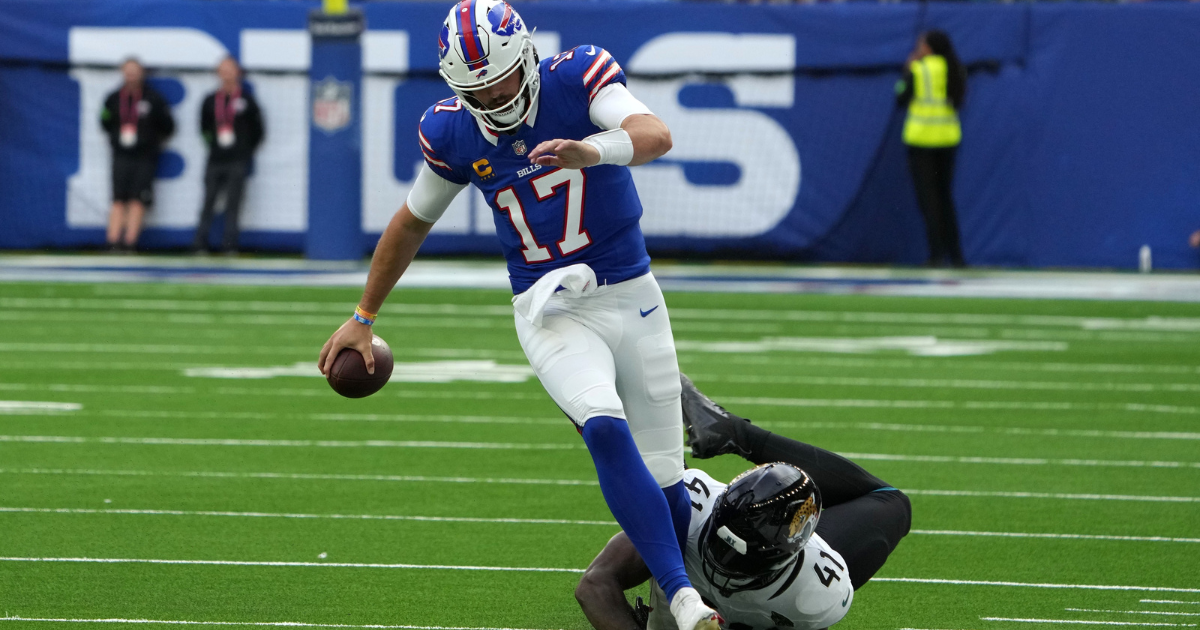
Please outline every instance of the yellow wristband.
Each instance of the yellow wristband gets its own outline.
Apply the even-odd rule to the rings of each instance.
[[[361,308],[356,306],[354,317],[355,320],[367,325],[372,325],[377,318],[377,314],[370,313]]]

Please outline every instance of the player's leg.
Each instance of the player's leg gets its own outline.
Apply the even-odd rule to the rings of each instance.
[[[552,300],[539,328],[518,315],[515,319],[519,340],[536,374],[551,397],[579,428],[595,464],[602,492],[611,511],[663,588],[672,596],[682,588],[690,588],[666,498],[643,461],[625,418],[625,412],[615,386],[615,367],[610,347],[596,332],[576,319],[586,317],[562,307],[565,300]],[[602,300],[598,295],[574,302]],[[576,304],[576,311],[586,308]]]
[[[815,532],[846,560],[853,588],[857,590],[879,570],[911,527],[911,505],[907,496],[897,489],[886,487],[872,492],[847,502],[825,509],[822,513]]]
[[[667,310],[662,292],[651,274],[621,284],[614,292],[622,332],[613,349],[617,372],[616,385],[640,453],[648,468],[667,497],[681,547],[685,544],[692,513],[691,503],[682,481],[684,466],[682,433],[679,428],[682,418],[679,369]]]
[[[691,439],[694,456],[701,459],[723,454],[735,453],[755,464],[785,462],[805,470],[814,480],[821,491],[824,504],[827,508],[849,501],[890,485],[853,462],[833,452],[771,432],[720,407],[696,388],[689,378],[683,377],[683,390],[682,399],[686,426]]]
[[[756,464],[780,461],[799,467],[811,476],[820,490],[824,507],[816,532],[847,561],[853,587],[858,589],[875,574],[911,527],[911,504],[904,494],[848,459],[830,451],[773,433],[729,412],[711,401],[684,377],[683,398],[685,420],[695,450],[698,444],[707,449],[703,456],[735,452]]]

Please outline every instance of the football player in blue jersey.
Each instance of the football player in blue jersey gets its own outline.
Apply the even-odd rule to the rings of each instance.
[[[607,504],[663,590],[679,630],[717,630],[719,618],[689,582],[680,550],[688,535],[691,506],[684,483],[679,370],[667,309],[652,274],[639,222],[643,210],[628,168],[659,158],[672,147],[667,126],[629,92],[621,66],[606,50],[590,44],[539,61],[528,27],[510,5],[500,0],[462,0],[451,9],[438,38],[440,73],[456,95],[432,105],[421,118],[417,137],[426,160],[406,201],[392,219],[376,248],[363,297],[353,315],[321,349],[319,364],[325,374],[342,347],[359,350],[372,370],[371,323],[435,222],[461,190],[473,183],[490,203],[511,279],[517,335],[531,365],[551,398],[576,425],[592,457]]]

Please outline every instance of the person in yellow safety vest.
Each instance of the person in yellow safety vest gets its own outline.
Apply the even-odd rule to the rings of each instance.
[[[908,108],[902,139],[908,147],[909,163],[920,209],[925,220],[931,266],[940,266],[948,263],[960,267],[965,266],[960,241],[960,234],[951,190],[956,149],[961,140],[961,127],[957,112],[962,107],[966,85],[966,72],[959,60],[948,36],[942,31],[935,30],[922,33],[907,61],[904,77],[896,84],[898,102]]]

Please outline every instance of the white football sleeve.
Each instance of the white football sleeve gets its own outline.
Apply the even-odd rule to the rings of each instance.
[[[606,130],[620,129],[621,124],[628,116],[638,114],[653,114],[649,108],[630,93],[625,85],[618,83],[614,83],[603,87],[592,101],[589,110],[589,115],[592,122],[599,127]]]
[[[457,194],[465,188],[466,184],[458,184],[451,182],[432,171],[430,165],[426,164],[420,170],[406,201],[409,211],[417,218],[428,223],[435,223],[444,213]]]

